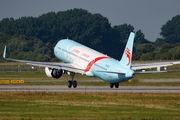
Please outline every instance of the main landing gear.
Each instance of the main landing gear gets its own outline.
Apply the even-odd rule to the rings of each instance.
[[[73,81],[73,80],[75,73],[71,72],[70,73],[70,74],[72,81],[70,79],[68,82],[68,87],[71,88],[73,86],[75,89],[77,86],[77,81]]]
[[[115,88],[118,88],[119,87],[119,83],[110,83],[110,88],[113,88],[115,85]]]

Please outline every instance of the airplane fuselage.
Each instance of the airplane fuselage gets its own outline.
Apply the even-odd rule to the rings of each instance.
[[[112,83],[117,83],[125,81],[131,79],[133,76],[134,71],[130,69],[128,69],[117,60],[114,59],[108,56],[94,50],[81,44],[71,40],[67,39],[63,39],[58,42],[54,48],[54,53],[57,58],[66,63],[74,63],[78,65],[85,70],[84,71],[84,72],[86,76],[93,77],[97,77],[107,82]],[[127,64],[128,62],[128,57],[127,59]],[[122,73],[127,73],[125,74],[120,74]]]

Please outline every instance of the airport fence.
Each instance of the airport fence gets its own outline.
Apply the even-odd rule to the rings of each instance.
[[[23,65],[25,64],[19,65],[15,65],[11,64],[13,65],[0,65],[0,72],[16,72],[31,71],[44,71],[44,68],[42,67],[34,66],[34,69],[31,69],[33,68],[29,65]]]

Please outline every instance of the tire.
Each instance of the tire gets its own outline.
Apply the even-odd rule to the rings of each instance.
[[[113,88],[114,84],[115,83],[110,83],[110,88]]]
[[[76,88],[77,86],[77,81],[74,81],[73,83],[73,87]]]
[[[71,88],[72,86],[72,81],[69,80],[68,83],[68,87]]]
[[[115,83],[115,87],[118,88],[119,87],[119,83]]]

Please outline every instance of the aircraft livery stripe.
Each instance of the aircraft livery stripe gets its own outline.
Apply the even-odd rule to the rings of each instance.
[[[96,58],[90,62],[89,63],[84,71],[87,72],[88,72],[95,63],[100,60],[105,59],[113,59],[110,57],[100,57]]]

